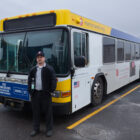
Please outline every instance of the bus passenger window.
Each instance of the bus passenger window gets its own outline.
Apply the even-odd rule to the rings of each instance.
[[[131,60],[131,51],[130,42],[125,42],[124,46],[125,50],[125,60]]]
[[[131,43],[131,59],[134,60],[135,58],[135,44],[133,43]]]
[[[87,34],[86,33],[82,33],[74,32],[73,36],[74,46],[74,57],[80,56],[84,56],[86,60],[86,65],[88,62],[88,43]]]
[[[117,62],[124,61],[124,45],[123,41],[119,40],[117,40]]]
[[[103,40],[103,62],[106,63],[110,63],[115,62],[115,39],[106,37],[104,37]]]
[[[140,54],[139,49],[139,45],[137,44],[135,44],[135,51],[136,49],[135,54],[137,61],[140,57],[140,56],[139,52]]]

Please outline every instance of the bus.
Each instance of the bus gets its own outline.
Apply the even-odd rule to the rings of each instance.
[[[95,106],[101,103],[103,99],[103,97],[135,80],[140,78],[140,39],[136,37],[110,27],[84,17],[65,9],[63,10],[54,10],[23,15],[7,18],[0,20],[0,97],[0,102],[6,106],[16,109],[21,109],[27,105],[30,105],[30,96],[27,90],[27,86],[28,73],[32,66],[36,65],[36,53],[39,51],[43,51],[46,58],[46,63],[50,64],[55,70],[57,78],[57,87],[55,91],[52,95],[52,99],[54,111],[65,114],[71,114],[88,105],[91,104]]]

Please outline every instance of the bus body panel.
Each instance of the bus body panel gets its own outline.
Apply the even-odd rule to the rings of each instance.
[[[89,66],[87,66],[83,68],[75,68],[75,72],[73,77],[72,78],[72,112],[76,112],[74,111],[78,110],[83,107],[90,103],[90,85],[89,70]],[[72,29],[71,33],[72,35],[70,36],[74,36],[73,35],[74,32],[81,33],[82,33],[81,31],[76,29]],[[73,42],[74,42],[72,37],[71,39],[72,49],[73,51],[74,49],[72,48],[74,47]],[[72,58],[74,58],[74,51],[71,54],[72,54]],[[74,60],[73,61],[74,63]]]
[[[116,79],[115,77],[116,85],[115,83],[116,87],[115,89],[119,88],[129,83],[129,62],[124,62],[126,63],[122,62],[124,63],[116,63],[116,69],[115,69],[116,71],[115,75]]]
[[[29,19],[36,16],[53,13],[56,14],[56,24],[53,24],[53,26],[45,26],[47,27],[36,26],[30,29],[26,27],[20,30],[21,29],[16,28],[7,32],[0,34],[0,42],[4,41],[2,37],[9,32],[22,32],[26,32],[25,42],[28,32],[32,32],[32,30],[52,30],[52,28],[58,28],[63,27],[68,28],[69,34],[70,35],[67,42],[71,41],[68,54],[71,54],[71,60],[66,63],[70,63],[71,69],[69,68],[68,74],[64,73],[62,77],[57,77],[57,86],[56,90],[52,96],[52,101],[59,110],[63,112],[72,113],[78,110],[91,103],[91,97],[92,91],[91,91],[95,77],[98,78],[97,75],[103,74],[107,83],[107,90],[106,95],[118,89],[123,86],[124,86],[137,79],[140,78],[140,43],[140,39],[117,30],[86,18],[80,16],[73,13],[68,10],[55,10],[49,11],[36,13],[27,15],[18,16],[11,18],[4,19],[0,21],[0,31],[7,31],[3,24],[9,21],[16,19],[15,21],[19,21],[23,18],[28,20]],[[8,77],[8,70],[4,73],[0,73],[0,101],[1,103],[3,98],[4,100],[11,99],[14,103],[14,99],[20,101],[26,101],[30,102],[30,97],[27,91],[27,79],[28,75],[16,74],[11,74]],[[74,32],[80,33],[81,35],[85,35],[87,40],[86,44],[88,48],[88,59],[87,63],[85,67],[76,67],[74,63]],[[134,60],[125,61],[125,60],[121,62],[117,62],[117,49],[116,42],[119,40],[123,40],[123,42],[130,42],[134,45],[135,44],[139,45],[139,58]],[[112,63],[103,63],[104,59],[103,54],[104,56],[103,39],[104,37],[111,38],[115,41],[115,61]],[[50,44],[50,49],[54,44],[59,48],[52,48],[58,52],[63,52],[64,46],[64,31],[59,40]],[[16,56],[16,52],[13,58],[16,66]],[[0,54],[0,59],[4,55]],[[124,60],[125,58],[125,50],[124,52]],[[49,41],[51,39],[49,35]],[[57,35],[56,39],[59,38]],[[44,24],[46,22],[43,20]],[[60,68],[60,65],[57,67]],[[56,54],[53,56],[57,56]]]
[[[107,81],[107,93],[109,93],[113,91],[116,87],[114,86],[116,86],[115,81],[116,83],[115,76],[115,64],[105,64],[107,65],[103,65],[101,68],[101,70],[104,74]]]

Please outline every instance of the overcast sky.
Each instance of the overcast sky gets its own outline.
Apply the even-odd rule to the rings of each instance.
[[[79,14],[80,15],[91,19],[120,30],[140,37],[140,0],[3,0],[1,4],[0,11],[0,19],[2,18],[14,16],[22,14],[25,14],[34,12],[50,10],[57,9],[68,9],[75,13]]]

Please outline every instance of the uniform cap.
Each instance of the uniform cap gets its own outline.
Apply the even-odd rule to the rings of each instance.
[[[44,57],[44,53],[42,51],[38,51],[36,55],[36,57],[40,56]]]

